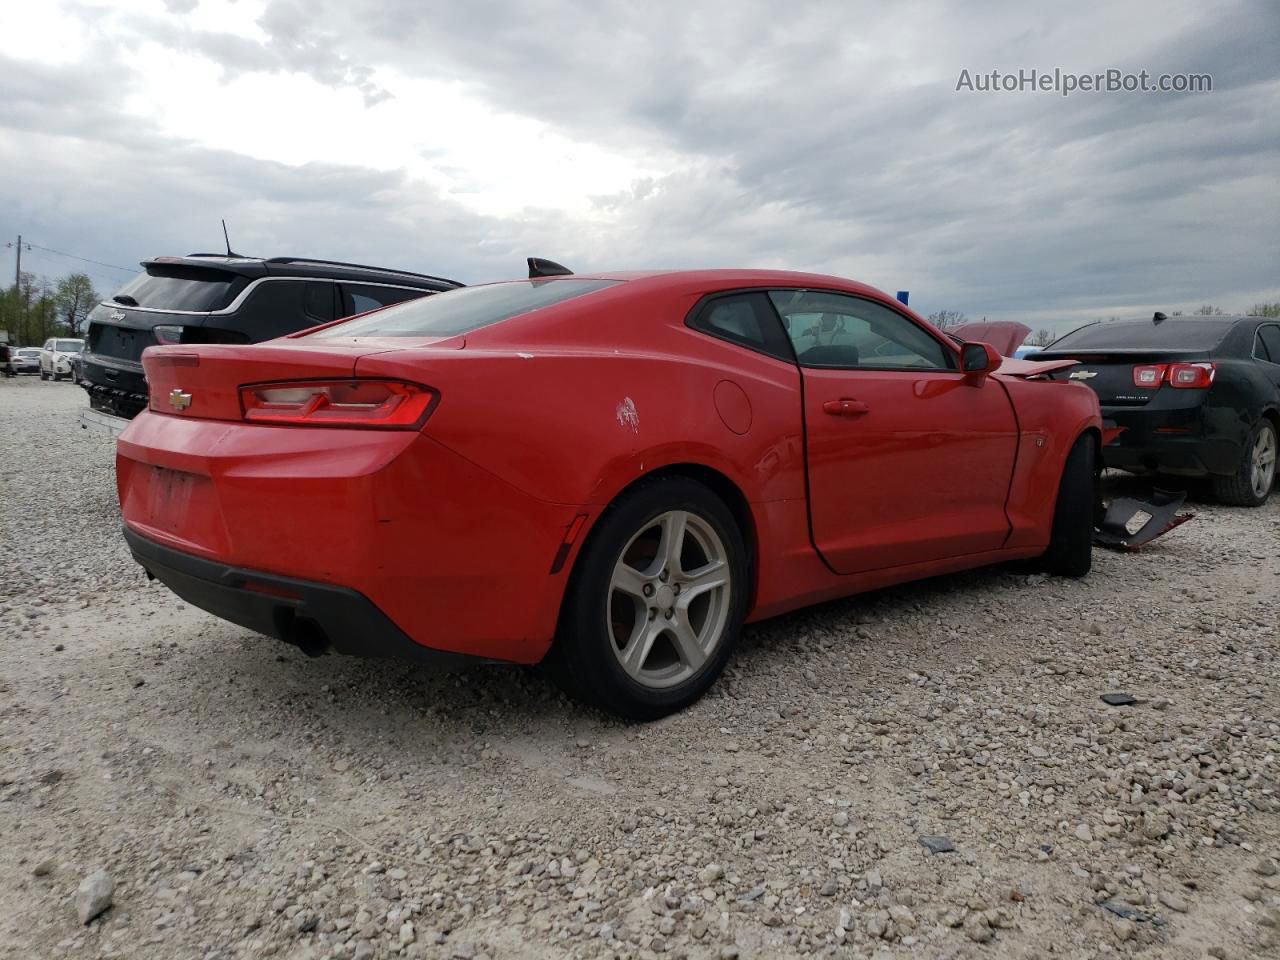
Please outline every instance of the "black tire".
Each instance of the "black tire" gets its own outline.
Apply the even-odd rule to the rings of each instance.
[[[47,381],[49,378],[49,376],[44,370],[42,366],[40,369],[40,377],[42,381]]]
[[[568,695],[631,721],[650,721],[683,709],[700,698],[721,673],[738,638],[746,608],[749,578],[747,552],[742,534],[730,510],[718,496],[702,484],[683,476],[660,478],[635,487],[609,506],[596,524],[577,559],[563,603],[555,642],[544,664],[555,681]],[[657,688],[639,682],[625,671],[616,652],[614,627],[608,622],[614,570],[630,543],[664,514],[683,510],[711,528],[723,548],[730,578],[724,623],[704,663],[690,676],[672,686]]]
[[[1270,482],[1265,484],[1261,494],[1256,490],[1253,479],[1254,456],[1257,445],[1265,432],[1269,432],[1272,453],[1277,449],[1277,431],[1273,423],[1264,416],[1252,427],[1247,441],[1243,446],[1236,472],[1229,476],[1213,476],[1212,481],[1214,496],[1222,503],[1236,506],[1259,507],[1267,503],[1276,480],[1276,463],[1272,462]]]
[[[1087,575],[1091,568],[1093,528],[1096,502],[1095,489],[1095,445],[1091,436],[1083,435],[1074,443],[1065,463],[1056,501],[1049,549],[1041,557],[1041,565],[1049,574],[1078,578]]]

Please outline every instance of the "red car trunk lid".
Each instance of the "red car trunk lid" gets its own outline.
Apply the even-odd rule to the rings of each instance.
[[[241,420],[242,412],[239,391],[242,385],[280,381],[340,379],[354,376],[356,363],[361,357],[408,347],[434,346],[440,341],[424,339],[390,341],[364,338],[356,339],[297,340],[250,345],[212,345],[151,347],[144,352],[142,359],[149,390],[149,409],[157,413],[196,419]],[[455,337],[448,346],[457,350],[465,342]]]

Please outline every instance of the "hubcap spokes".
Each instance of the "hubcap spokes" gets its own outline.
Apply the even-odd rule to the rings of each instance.
[[[1253,452],[1251,475],[1252,484],[1255,495],[1260,497],[1266,495],[1273,482],[1277,453],[1275,432],[1263,428],[1256,441]]]
[[[659,688],[679,684],[701,668],[720,642],[728,616],[731,581],[726,548],[714,529],[697,515],[684,511],[670,511],[654,519],[634,536],[621,553],[612,573],[608,606],[608,625],[615,655],[629,676],[647,686]]]

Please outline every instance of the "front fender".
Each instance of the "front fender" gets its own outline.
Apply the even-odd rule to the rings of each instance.
[[[1103,429],[1097,394],[1087,386],[1063,381],[1012,381],[1005,381],[1014,402],[1019,424],[1019,445],[1006,510],[1010,525],[1010,534],[1005,546],[1010,548],[1047,547],[1050,539],[1058,491],[1067,456],[1077,440],[1087,432],[1095,432],[1100,445]]]

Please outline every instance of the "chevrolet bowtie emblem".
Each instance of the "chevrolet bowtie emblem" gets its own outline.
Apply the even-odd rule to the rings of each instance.
[[[1084,380],[1093,378],[1097,376],[1097,372],[1088,370],[1076,370],[1069,374],[1069,379]]]
[[[183,391],[179,388],[174,388],[169,392],[168,400],[171,406],[178,410],[183,410],[190,406],[192,402],[192,395]]]

